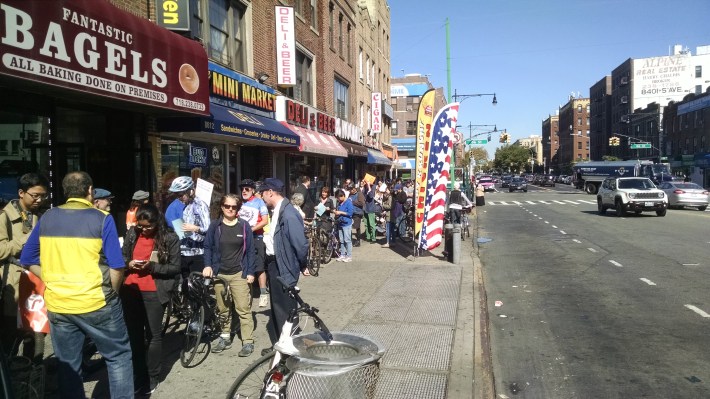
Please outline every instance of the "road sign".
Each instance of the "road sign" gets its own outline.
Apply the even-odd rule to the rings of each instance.
[[[484,139],[477,139],[475,140],[471,139],[467,139],[466,142],[467,145],[472,145],[470,144],[479,145],[484,145],[488,143],[488,140]]]
[[[652,148],[651,144],[649,143],[634,143],[630,145],[630,149],[637,149]]]
[[[453,143],[456,144],[462,141],[462,133],[457,131],[454,131],[453,136]]]

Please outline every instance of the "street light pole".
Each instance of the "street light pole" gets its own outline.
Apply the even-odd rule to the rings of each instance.
[[[493,96],[492,104],[495,106],[497,103],[497,98],[495,93],[468,94],[464,94],[458,95],[455,88],[453,97],[449,94],[449,98],[456,102],[460,103],[470,97]],[[455,180],[456,152],[456,145],[453,145],[452,161],[450,167],[450,175],[452,183],[452,187]],[[447,20],[447,55],[448,53],[448,18]],[[449,92],[450,94],[450,80],[449,82]],[[448,54],[447,59],[448,61]]]

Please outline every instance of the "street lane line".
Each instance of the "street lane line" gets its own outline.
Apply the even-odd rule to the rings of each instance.
[[[552,225],[551,227],[556,229],[557,227],[558,226]]]
[[[565,232],[566,231],[560,230],[560,233],[564,235],[568,234]]]
[[[539,200],[539,202],[545,204],[550,204],[548,202],[541,200]]]
[[[536,203],[532,201],[528,201],[530,200],[526,201],[528,204],[535,205]]]
[[[505,205],[510,205],[508,203],[504,201],[500,201],[500,204]]]
[[[542,217],[538,217],[538,219],[542,220],[543,218]]]
[[[699,264],[697,263],[685,263],[681,265],[685,266],[699,266]]]
[[[581,241],[577,239],[573,239],[572,241],[576,243],[581,243]]]
[[[572,204],[577,205],[578,205],[578,203],[574,201],[570,200],[566,200],[564,201]]]
[[[546,221],[543,223],[548,224],[549,224],[549,221]]]
[[[597,251],[596,249],[592,248],[587,248],[588,250],[594,253],[598,252]]]
[[[650,280],[646,278],[640,278],[640,280],[648,284],[648,285],[655,286],[656,284]]]
[[[618,262],[613,260],[609,260],[610,263],[618,267],[623,267],[623,265]]]
[[[706,318],[710,318],[710,314],[709,314],[698,308],[692,305],[686,304],[685,307],[693,311],[698,314],[702,317]]]
[[[565,202],[555,200],[553,201],[559,204],[565,204]]]
[[[585,203],[592,204],[596,205],[597,203],[593,201],[585,200],[578,200],[581,202]]]
[[[522,205],[521,202],[517,201],[511,201],[515,204],[518,205]]]

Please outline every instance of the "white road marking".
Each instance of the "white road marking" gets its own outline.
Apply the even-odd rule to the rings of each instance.
[[[504,201],[500,201],[500,204],[505,205],[510,205],[508,203]]]
[[[565,202],[570,203],[576,205],[578,205],[578,203],[574,201],[570,200],[565,200]]]
[[[577,239],[573,239],[572,241],[576,243],[581,243],[581,241]]]
[[[565,232],[566,231],[560,230],[560,233],[564,235],[568,234]]]
[[[534,214],[533,215],[534,217],[538,217],[538,215]]]
[[[685,263],[681,265],[685,266],[699,266],[699,264],[697,263]]]
[[[549,224],[549,221],[546,221],[543,223],[548,224]]]
[[[559,204],[563,204],[564,206],[565,202],[555,200],[553,201]]]
[[[522,205],[521,202],[517,201],[512,201],[513,203],[518,205]]]
[[[706,318],[710,318],[710,314],[709,314],[702,310],[692,305],[686,304],[685,307],[693,311],[698,314],[702,317]]]
[[[535,205],[535,202],[531,201],[526,201],[528,204]]]
[[[650,280],[646,278],[640,278],[640,280],[648,284],[649,285],[654,286],[657,284],[655,283]]]
[[[538,217],[538,219],[542,220],[543,218],[542,217]]]
[[[550,204],[548,202],[541,200],[539,200],[539,202],[545,204]]]
[[[614,260],[609,260],[610,263],[618,267],[622,267],[624,266],[620,263]]]
[[[553,228],[557,228],[558,227],[554,225],[550,226]]]
[[[598,252],[596,249],[592,248],[587,248],[588,250],[594,253]]]
[[[585,200],[578,200],[581,202],[589,204],[593,204],[596,205],[597,203],[593,201]]]

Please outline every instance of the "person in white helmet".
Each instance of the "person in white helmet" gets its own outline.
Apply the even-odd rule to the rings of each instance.
[[[172,202],[166,211],[165,215],[168,225],[184,232],[180,242],[181,256],[181,267],[184,278],[192,271],[203,272],[204,262],[203,258],[205,237],[210,221],[208,204],[195,196],[194,184],[191,176],[180,176],[173,180],[169,191],[177,194],[176,200]],[[173,221],[181,219],[182,223]]]

